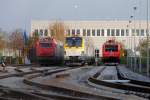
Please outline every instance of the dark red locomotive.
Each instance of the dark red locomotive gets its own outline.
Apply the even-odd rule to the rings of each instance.
[[[121,52],[120,54],[121,48],[121,44],[114,40],[109,40],[105,42],[102,47],[102,60],[104,64],[119,64],[120,62],[120,56]]]
[[[32,49],[30,54],[33,56],[29,57],[34,61],[32,62],[37,62],[41,64],[57,64],[55,63],[60,64],[63,62],[64,56],[64,51],[63,44],[60,42],[55,40],[55,39],[48,37],[44,37],[46,38],[41,38],[36,42],[34,47]]]

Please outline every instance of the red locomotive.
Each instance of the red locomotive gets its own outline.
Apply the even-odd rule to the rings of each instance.
[[[63,44],[61,42],[57,41],[54,39],[50,37],[44,37],[46,38],[41,38],[36,42],[34,47],[30,50],[30,54],[32,62],[37,62],[41,64],[61,64],[63,62],[64,56],[64,51]]]
[[[118,42],[114,40],[109,40],[105,42],[102,47],[102,60],[104,64],[119,64],[120,62],[121,48],[121,44]]]

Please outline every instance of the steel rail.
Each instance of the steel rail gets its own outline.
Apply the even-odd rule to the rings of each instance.
[[[47,98],[39,95],[28,93],[30,92],[22,91],[18,90],[6,87],[0,86],[0,99],[3,100],[51,100]]]
[[[90,81],[90,82],[98,85],[102,85],[113,88],[126,90],[131,91],[139,92],[146,93],[150,93],[150,88],[143,87],[139,87],[131,85],[116,83],[108,82],[101,80],[96,79],[96,78],[91,77],[87,80]]]
[[[117,66],[117,70],[119,79],[127,80],[131,80],[130,81],[129,83],[139,85],[150,87],[150,82],[142,81],[134,79],[132,79],[123,75],[122,73],[121,75],[119,68]]]
[[[48,94],[40,93],[32,92],[32,94],[34,94],[39,95],[44,97],[57,99],[64,100],[91,100],[89,98],[85,98],[72,96],[65,95],[59,94]]]
[[[149,94],[150,92],[150,88],[148,87],[139,86],[126,84],[116,83],[109,82],[97,79],[98,76],[96,75],[99,74],[100,75],[102,71],[100,72],[98,72],[94,75],[88,78],[88,81],[97,85],[101,85],[113,88],[125,90],[138,92],[147,93]]]
[[[15,69],[18,73],[9,74],[3,75],[0,76],[0,79],[2,79],[10,77],[15,77],[15,76],[19,77],[30,74],[39,73],[44,73],[50,70],[54,70],[53,69],[49,69],[37,70],[33,70],[28,72],[24,72],[19,69],[21,68],[15,68]],[[57,68],[55,69],[59,69],[61,68]]]
[[[42,76],[43,74],[37,74],[29,76],[23,79],[25,80],[22,81],[25,81],[23,82],[29,85],[35,86],[45,89],[50,90],[48,89],[60,92],[61,91],[66,94],[69,95],[71,95],[72,98],[72,96],[75,97],[80,97],[80,99],[85,99],[93,97],[91,98],[93,99],[97,99],[95,100],[99,99],[98,100],[100,99],[105,100],[120,100],[109,96],[108,97],[92,94],[86,93],[84,92],[71,89],[60,87],[47,85],[39,83],[32,81],[32,79]],[[54,70],[56,71],[46,72],[44,75],[50,75],[60,72],[65,71],[67,70]]]

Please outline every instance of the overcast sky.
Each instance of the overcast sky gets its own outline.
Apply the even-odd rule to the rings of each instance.
[[[30,29],[30,26],[31,20],[55,20],[59,19],[64,20],[104,20],[102,19],[108,20],[106,19],[112,20],[116,19],[123,20],[129,20],[130,16],[135,14],[136,18],[139,19],[139,18],[146,19],[146,0],[0,0],[0,28],[7,31],[11,31],[17,28],[19,28],[26,29],[29,33]],[[134,6],[137,6],[137,10],[135,12],[133,9]]]

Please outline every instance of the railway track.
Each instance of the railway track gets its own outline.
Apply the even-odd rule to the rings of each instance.
[[[9,86],[1,86],[0,89],[0,95],[4,97],[1,97],[0,99],[5,100],[19,100],[17,99],[22,100],[54,100],[54,96],[56,100],[62,100],[63,96],[50,95],[50,97],[47,97],[47,98],[42,95],[45,95],[40,93],[38,92],[42,90],[40,90],[37,92],[34,87],[32,90],[32,88],[27,86],[27,88],[25,85],[25,89],[23,86],[23,88],[19,87],[21,88],[17,88],[13,87],[13,84],[12,86],[8,85]],[[40,70],[38,69],[40,68],[32,68],[30,65],[29,68],[26,67],[28,66],[22,67],[24,66],[19,67],[18,65],[16,69],[15,67],[16,73],[10,74],[8,73],[7,75],[7,73],[3,75],[0,76],[0,79],[3,80],[14,79],[16,77],[22,77],[22,78],[26,76],[27,75],[40,74],[44,75],[47,72],[51,70],[66,70],[71,68],[57,68],[59,67],[55,68],[57,67],[51,68],[45,68],[45,70],[42,66]],[[27,70],[28,69],[28,71],[24,71],[25,68]],[[86,100],[87,99],[80,99],[82,100]],[[73,100],[77,100],[77,99],[71,99]],[[51,96],[52,98],[52,99],[50,98]],[[30,94],[29,96],[27,95]],[[79,97],[78,100],[81,100],[79,99]],[[19,83],[18,85],[20,85]],[[6,90],[6,94],[5,92]],[[41,96],[39,95],[41,94]],[[67,98],[66,96],[65,98]],[[32,96],[34,97],[31,97]]]
[[[104,96],[96,95],[95,93],[91,93],[80,91],[80,88],[78,91],[77,87],[75,90],[74,87],[68,86],[67,87],[52,85],[53,84],[49,85],[42,83],[33,81],[34,79],[40,77],[44,75],[44,76],[51,75],[64,71],[66,70],[54,70],[56,71],[51,71],[47,72],[44,74],[35,74],[27,76],[24,80],[25,83],[29,85],[40,87],[43,89],[45,89],[52,90],[57,92],[61,92],[66,95],[65,98],[68,97],[74,98],[74,100],[85,99],[100,100],[119,100],[119,99],[109,96]],[[47,96],[49,96],[48,94]]]
[[[58,67],[52,68],[37,68],[31,67],[27,68],[29,70],[25,70],[26,68],[26,65],[25,67],[21,66],[16,68],[16,73],[12,74],[4,75],[3,74],[0,78],[5,80],[5,77],[7,80],[7,78],[11,80],[15,78],[13,77],[20,77],[18,82],[21,82],[21,85],[16,87],[17,86],[13,87],[13,85],[10,88],[9,85],[3,89],[9,91],[7,95],[3,97],[5,98],[0,98],[0,99],[5,100],[16,100],[19,98],[21,99],[21,100],[27,100],[25,96],[30,97],[26,94],[31,94],[32,97],[33,94],[33,96],[31,100],[54,100],[119,100],[121,99],[121,96],[118,97],[114,95],[110,95],[106,93],[99,92],[94,90],[94,88],[90,88],[92,89],[90,90],[86,88],[83,88],[79,86],[69,85],[70,84],[69,82],[66,84],[57,84],[57,81],[54,81],[50,79],[49,82],[51,84],[45,84],[45,82],[44,81],[40,82],[34,81],[35,79],[40,77],[42,78],[54,76],[56,75],[56,79],[60,79],[61,80],[64,78],[70,77],[69,74],[61,74],[65,72],[73,72],[75,68],[76,71],[79,69],[77,68],[82,69],[79,67],[74,68],[76,67],[70,68],[71,67],[62,68]],[[92,74],[94,78],[95,78],[101,75],[101,74],[105,69],[105,67],[103,67],[101,71],[96,71]],[[19,93],[23,93],[20,95],[24,95],[24,97],[19,97],[19,95],[21,94]],[[10,90],[15,90],[18,92],[14,92]],[[10,97],[17,95],[18,97]],[[22,85],[26,85],[28,86],[23,86],[22,88]],[[126,97],[127,96],[123,96],[122,94],[122,97]],[[15,84],[17,82],[15,81],[14,81]],[[129,93],[129,92],[127,93],[132,94],[134,93]],[[134,100],[133,99],[130,99],[130,100]],[[75,75],[75,74],[76,73],[72,74]],[[13,84],[13,81],[12,83],[10,84]],[[0,93],[0,94],[4,94],[2,93]],[[12,94],[15,93],[17,93],[16,94]],[[135,100],[137,100],[138,99],[134,99]],[[50,91],[52,92],[47,92]],[[132,96],[130,97],[132,98]],[[125,98],[124,100],[126,100]],[[96,72],[98,73],[95,73]],[[56,84],[58,85],[55,85]],[[21,98],[24,98],[22,99]]]
[[[44,93],[43,94],[41,90],[37,91],[36,92],[33,88],[33,91],[32,89],[27,91],[28,90],[19,91],[23,89],[18,89],[18,90],[10,88],[11,87],[5,87],[1,86],[0,90],[0,92],[1,90],[0,95],[4,97],[1,97],[0,99],[5,100],[19,100],[17,99],[22,100],[90,100],[87,98],[83,98],[71,96],[64,95],[58,94]],[[6,77],[6,79],[12,77],[19,77],[24,76],[26,77],[30,75],[32,76],[33,75],[41,75],[43,76],[58,72],[64,71],[69,69],[73,69],[71,68],[58,68],[48,69],[50,70],[46,69],[40,70],[30,69],[32,70],[28,72],[24,72],[22,69],[26,67],[19,67],[15,69],[18,73],[14,74],[7,75],[1,76],[1,79],[5,79]],[[52,70],[54,71],[51,71]]]
[[[0,99],[3,100],[51,100],[45,97],[34,94],[29,93],[24,91],[16,90],[9,88],[1,86],[0,87]]]
[[[4,75],[1,76],[0,79],[5,79],[13,77],[25,77],[24,82],[27,83],[26,80],[27,76],[29,78],[37,76],[45,76],[60,72],[65,71],[71,69],[75,69],[73,68],[59,68],[47,69],[35,70],[38,68],[29,68],[28,71],[24,71],[24,67],[25,68],[28,66],[23,67],[25,66],[17,66],[17,68],[15,68],[15,69],[17,73],[12,74]],[[71,96],[72,95],[63,95],[58,93],[56,94],[47,93],[46,91],[46,93],[42,93],[40,89],[37,93],[37,91],[35,91],[35,87],[34,89],[29,89],[27,92],[27,93],[32,94],[36,96],[36,95],[44,98],[43,100],[47,99],[50,100],[48,99],[65,100],[89,100],[88,98]],[[20,91],[16,92],[12,91],[13,92],[9,92],[9,94],[6,94],[10,97],[9,95],[15,96],[16,95],[20,95]],[[23,97],[24,94],[25,95],[26,92],[23,94],[22,95],[22,97],[15,97],[17,98],[16,100],[20,99],[24,100],[25,97],[25,100],[30,100],[30,99],[26,98],[31,96]],[[11,97],[13,98],[7,98],[3,97],[5,98],[0,98],[0,99],[13,100],[13,99],[15,100],[15,98]],[[32,99],[31,97],[31,100],[42,100],[37,98],[33,99],[35,98]],[[43,90],[44,88],[40,86],[38,87],[37,88],[37,89],[41,87]],[[56,90],[56,88],[53,89]],[[20,90],[22,89],[17,89]],[[47,89],[46,87],[45,89]],[[24,90],[26,91],[26,89]],[[16,94],[13,94],[14,93]]]
[[[98,72],[94,75],[88,78],[88,81],[93,84],[98,85],[100,85],[113,88],[121,90],[125,90],[126,92],[126,94],[132,94],[142,97],[150,99],[150,87],[147,87],[150,85],[144,86],[144,85],[148,83],[143,82],[136,83],[137,81],[131,80],[122,77],[121,79],[127,79],[126,80],[125,81],[126,83],[121,82],[121,83],[119,82],[115,82],[103,80],[97,79],[105,69],[104,67],[104,69]],[[118,70],[117,69],[116,67],[117,73],[119,76],[117,77],[120,78],[121,75],[120,75]],[[125,80],[122,80],[118,79],[121,81],[123,81]],[[129,83],[126,82],[130,81],[129,82]],[[116,79],[115,81],[117,81]],[[136,84],[134,84],[135,82]]]
[[[58,95],[54,94],[48,94],[36,92],[32,92],[24,91],[17,90],[15,89],[16,90],[6,87],[2,87],[1,85],[0,90],[0,99],[3,100],[90,100],[86,98],[81,98],[77,97],[69,96],[57,94]]]
[[[150,82],[145,81],[147,80],[143,81],[135,79],[132,79],[130,78],[126,75],[122,74],[118,67],[117,66],[118,75],[119,79],[126,80],[130,80],[130,83],[133,84],[145,86],[150,87]]]
[[[14,69],[18,72],[12,74],[8,74],[2,75],[1,74],[0,79],[8,78],[9,77],[22,76],[29,74],[38,73],[42,73],[46,71],[48,71],[48,69],[40,70],[33,70],[28,72],[24,72],[18,69],[18,68]]]

